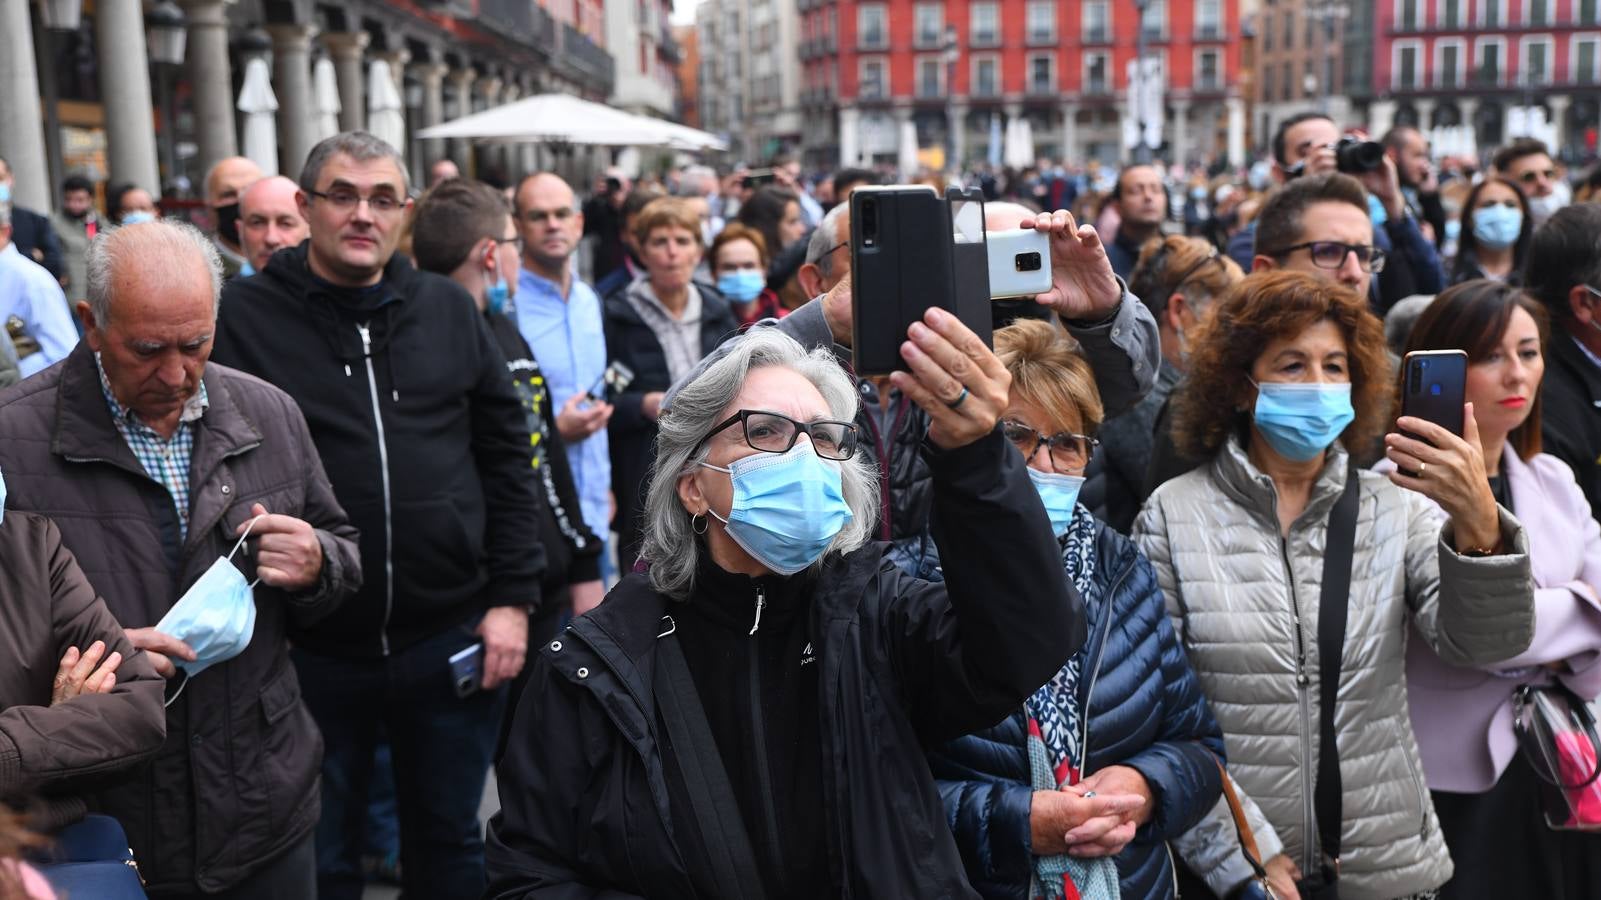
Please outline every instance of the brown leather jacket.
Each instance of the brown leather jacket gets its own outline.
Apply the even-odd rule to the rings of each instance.
[[[110,772],[144,762],[159,750],[167,730],[162,708],[162,680],[128,642],[123,631],[63,544],[59,529],[45,517],[12,510],[0,518],[0,800],[28,812],[30,828],[47,832],[81,818],[86,808],[81,794]],[[86,694],[52,706],[53,680],[62,657],[71,646],[86,652],[96,640],[106,642],[106,655],[122,653],[116,686],[107,694]]]
[[[150,888],[214,892],[233,886],[309,834],[318,819],[322,743],[288,656],[287,627],[307,627],[332,611],[361,581],[355,533],[334,496],[300,411],[287,395],[258,379],[212,363],[203,373],[210,406],[196,424],[190,483],[191,505],[188,539],[179,546],[176,514],[166,489],[148,476],[113,424],[90,349],[81,342],[66,359],[0,394],[0,461],[12,509],[41,512],[55,521],[90,581],[125,628],[153,626],[210,565],[233,548],[236,528],[250,517],[252,503],[308,521],[317,531],[324,559],[320,584],[297,596],[259,584],[254,593],[258,614],[251,643],[242,654],[195,677],[167,710],[167,741],[152,763],[97,795],[91,806],[121,819]],[[254,560],[242,553],[233,559],[253,581]]]

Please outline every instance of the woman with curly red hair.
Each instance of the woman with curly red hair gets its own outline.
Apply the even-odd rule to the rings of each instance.
[[[1314,896],[1336,879],[1344,895],[1381,898],[1433,897],[1453,871],[1426,788],[1406,706],[1404,663],[1407,625],[1450,664],[1482,665],[1519,654],[1533,637],[1532,582],[1522,527],[1490,494],[1470,408],[1465,439],[1429,422],[1405,416],[1383,442],[1401,472],[1387,476],[1352,468],[1351,455],[1369,448],[1389,423],[1394,390],[1381,325],[1355,290],[1298,272],[1251,275],[1219,302],[1192,338],[1188,380],[1176,398],[1174,436],[1180,449],[1209,462],[1157,489],[1135,525],[1135,539],[1156,568],[1170,616],[1226,737],[1227,759],[1278,896]],[[1175,844],[1188,863],[1220,895],[1228,895],[1250,876],[1228,809],[1222,804]],[[1343,536],[1348,552],[1331,552]],[[1339,646],[1338,660],[1320,646]]]

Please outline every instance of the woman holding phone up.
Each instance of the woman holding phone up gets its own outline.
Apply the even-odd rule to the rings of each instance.
[[[1535,637],[1527,651],[1486,669],[1449,666],[1422,640],[1409,640],[1406,673],[1411,717],[1437,814],[1457,872],[1440,894],[1445,898],[1541,897],[1556,900],[1601,897],[1601,835],[1547,829],[1541,805],[1541,778],[1560,778],[1520,751],[1513,727],[1515,696],[1523,685],[1560,683],[1587,702],[1601,693],[1601,531],[1569,467],[1541,450],[1540,392],[1548,330],[1545,309],[1518,288],[1479,279],[1449,288],[1430,304],[1411,332],[1407,351],[1462,350],[1468,354],[1465,397],[1474,409],[1487,483],[1500,506],[1517,515],[1526,528],[1535,586]]]

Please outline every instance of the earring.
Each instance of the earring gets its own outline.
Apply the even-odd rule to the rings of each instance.
[[[706,534],[709,525],[704,514],[692,516],[692,531],[697,535],[702,535]]]

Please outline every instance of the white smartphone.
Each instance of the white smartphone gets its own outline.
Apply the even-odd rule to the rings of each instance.
[[[987,236],[987,249],[991,300],[1035,295],[1048,292],[1051,287],[1051,272],[1048,235],[1031,228],[1004,231],[990,231]]]

